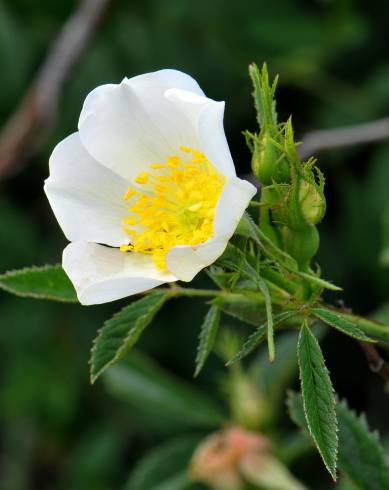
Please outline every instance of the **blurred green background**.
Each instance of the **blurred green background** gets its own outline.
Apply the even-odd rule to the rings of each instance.
[[[59,102],[59,113],[49,140],[26,168],[0,183],[0,272],[29,265],[59,262],[66,241],[51,212],[42,187],[48,172],[47,160],[56,143],[75,129],[84,98],[94,86],[166,67],[177,68],[194,76],[209,97],[226,101],[225,129],[239,174],[249,173],[251,159],[240,131],[246,129],[255,130],[255,118],[246,66],[252,61],[268,63],[270,72],[281,76],[277,103],[282,120],[292,113],[298,137],[311,129],[328,128],[371,120],[389,114],[389,5],[382,1],[332,0],[254,0],[226,1],[144,0],[140,2],[124,0],[115,3],[67,84]],[[0,488],[6,490],[105,490],[122,488],[136,461],[151,448],[182,430],[181,426],[143,412],[141,404],[127,403],[109,394],[102,381],[91,387],[87,376],[90,344],[102,322],[126,302],[94,307],[69,306],[17,298],[0,293]],[[320,153],[319,162],[327,178],[328,215],[320,228],[322,243],[318,259],[325,277],[345,288],[342,298],[356,313],[369,314],[382,309],[389,296],[389,271],[378,262],[385,238],[383,224],[389,213],[389,142]],[[71,0],[4,0],[0,2],[0,116],[2,123],[13,113],[63,23],[77,5]],[[197,333],[206,308],[200,302],[182,299],[166,307],[140,341],[140,349],[179,376],[211,393],[215,381],[224,373],[222,363],[213,358],[198,381],[191,380]],[[337,392],[356,409],[366,411],[371,426],[387,433],[389,404],[380,379],[371,373],[357,343],[331,332],[322,344]],[[318,458],[309,458],[297,467],[297,473],[313,488],[319,488],[325,474]]]

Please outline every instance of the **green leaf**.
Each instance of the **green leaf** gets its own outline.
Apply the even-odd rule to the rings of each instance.
[[[191,428],[196,427],[211,429],[218,427],[224,422],[225,418],[223,413],[211,398],[191,385],[173,376],[150,359],[133,350],[128,357],[105,372],[103,377],[108,390],[114,395],[136,407],[138,412],[149,414],[148,420],[155,418],[173,422],[176,432],[178,424]]]
[[[234,234],[242,236],[255,242],[259,245],[260,241],[258,234],[258,228],[249,214],[245,212],[238,225]]]
[[[320,347],[317,340],[308,326],[304,324],[301,329],[298,342],[298,356],[300,371],[300,376],[304,410],[307,423],[310,432],[326,467],[334,480],[336,480],[336,469],[338,444],[337,431],[336,404],[332,384],[324,360]]]
[[[254,350],[260,343],[264,339],[268,329],[267,322],[257,328],[247,339],[244,343],[241,348],[229,362],[228,360],[227,367],[235,363],[240,361]],[[279,314],[274,317],[273,322],[274,326],[279,325],[286,320],[296,315],[296,312],[292,311],[288,311]]]
[[[214,304],[209,310],[207,314],[201,327],[198,347],[196,359],[196,367],[194,376],[196,377],[202,369],[213,347],[215,340],[220,320],[220,308]]]
[[[188,435],[170,441],[154,449],[145,456],[136,466],[124,490],[185,490],[191,487],[193,483],[189,480],[188,469],[190,459],[197,445],[200,441],[199,436],[192,436]]]
[[[337,410],[339,422],[339,438],[340,442],[339,461],[339,466],[357,486],[360,490],[389,490],[389,466],[387,458],[376,434],[370,432],[364,416],[357,417],[355,413],[348,408],[346,402],[343,402],[338,405]]]
[[[271,363],[274,362],[275,358],[274,332],[273,318],[272,307],[272,302],[269,290],[265,282],[260,278],[258,278],[258,285],[263,295],[265,300],[265,304],[267,320],[266,324],[267,326],[267,336],[268,350],[269,360]]]
[[[223,254],[217,261],[217,265],[218,265],[224,268],[227,268],[242,275],[251,280],[254,284],[258,286],[258,271],[250,264],[245,255],[244,252],[237,247],[229,243],[226,248]]]
[[[309,435],[309,431],[307,426],[302,399],[301,395],[295,391],[289,390],[287,395],[287,399],[286,403],[288,408],[289,415],[292,421],[299,427],[305,431]]]
[[[359,490],[389,490],[389,466],[386,454],[379,441],[377,434],[370,432],[364,416],[359,417],[352,411],[348,407],[346,402],[342,401],[336,408],[339,424],[339,470],[346,475]],[[303,405],[302,400],[300,395],[294,392],[289,392],[287,403],[290,415],[293,421],[308,434],[308,430],[304,416]]]
[[[332,311],[322,308],[314,308],[312,311],[315,317],[321,320],[327,324],[335,328],[341,332],[354,338],[362,341],[369,342],[376,342],[369,337],[361,330],[352,323],[338,314]]]
[[[252,63],[249,67],[249,73],[254,89],[253,95],[255,107],[257,112],[257,117],[258,123],[261,127],[270,125],[275,126],[277,125],[277,116],[275,106],[274,96],[278,79],[276,76],[271,85],[270,83],[266,63],[264,63],[261,71],[255,63]]]
[[[306,273],[299,271],[295,271],[296,274],[301,277],[307,280],[312,284],[317,285],[322,288],[327,289],[333,291],[342,291],[342,288],[334,284],[315,275]]]
[[[156,314],[168,298],[166,293],[155,291],[141,299],[133,302],[114,315],[111,319],[107,320],[99,331],[92,350],[91,361],[91,382],[94,383],[101,373],[125,355],[138,340],[144,330],[151,322]]]
[[[257,294],[253,293],[252,295],[231,293],[226,295],[221,296],[214,300],[214,304],[217,304],[223,312],[246,323],[257,326],[260,320],[266,316],[264,299],[262,294]]]
[[[46,265],[39,267],[32,267],[19,270],[10,271],[0,276],[0,288],[8,292],[18,296],[59,301],[64,302],[78,302],[75,290],[71,282],[60,265]]]

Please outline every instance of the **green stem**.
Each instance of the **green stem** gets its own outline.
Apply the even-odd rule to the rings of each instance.
[[[385,325],[373,320],[369,319],[356,315],[344,312],[338,309],[334,308],[330,306],[325,306],[325,308],[340,315],[351,322],[355,325],[361,330],[368,335],[380,341],[384,342],[389,343],[389,325]]]
[[[273,269],[269,268],[261,267],[261,276],[268,281],[274,284],[283,290],[291,294],[295,293],[298,287],[297,284],[285,278],[284,276]]]
[[[169,296],[174,297],[184,296],[189,297],[214,297],[226,295],[226,292],[218,290],[199,289],[191,288],[183,288],[179,286],[174,285],[169,288],[159,288],[158,291],[166,292]]]

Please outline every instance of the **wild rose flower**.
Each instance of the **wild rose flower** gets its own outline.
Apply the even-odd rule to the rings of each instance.
[[[256,192],[255,186],[237,177],[223,128],[224,103],[207,98],[195,80],[186,74],[173,70],[162,70],[124,80],[119,84],[109,84],[98,87],[87,96],[79,119],[78,130],[58,144],[50,157],[50,175],[45,184],[45,191],[58,222],[70,243],[63,252],[63,267],[73,283],[82,304],[98,304],[118,299],[178,280],[191,281],[200,270],[214,262],[223,252],[250,200]]]

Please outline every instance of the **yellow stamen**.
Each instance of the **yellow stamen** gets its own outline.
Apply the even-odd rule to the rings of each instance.
[[[124,200],[128,200],[133,197],[136,193],[136,191],[130,187],[129,187],[124,196]]]
[[[180,149],[182,152],[189,153],[191,152],[191,149],[187,147],[183,146],[181,146]]]
[[[148,182],[149,178],[149,173],[147,172],[142,172],[136,177],[135,182],[139,184],[144,184]]]
[[[166,162],[166,166],[169,168],[176,168],[179,166],[180,158],[177,156],[172,156],[168,158]]]
[[[129,189],[124,197],[128,199],[136,194],[137,198],[129,210],[132,214],[124,219],[125,232],[129,235],[131,243],[121,245],[120,250],[124,252],[134,252],[150,254],[156,267],[162,270],[166,270],[166,263],[165,259],[167,251],[177,245],[197,245],[203,243],[213,235],[213,225],[216,205],[225,182],[225,177],[221,175],[201,152],[187,147],[179,147],[187,155],[180,157],[175,155],[169,156],[163,164],[154,163],[149,166],[152,170],[164,169],[165,173],[161,176],[155,176],[147,172],[141,172],[134,181],[139,184],[147,184],[147,194]]]
[[[124,224],[129,225],[134,225],[136,224],[136,220],[134,216],[130,216],[126,218],[123,221]]]

